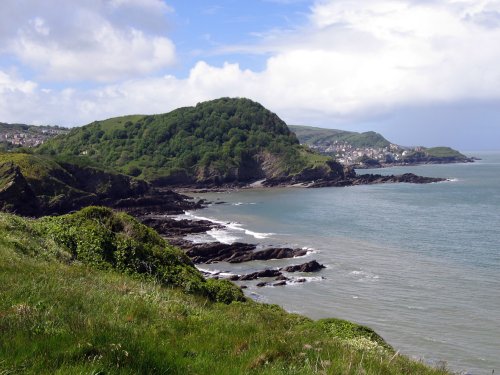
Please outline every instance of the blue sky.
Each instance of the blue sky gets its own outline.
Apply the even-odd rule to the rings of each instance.
[[[72,0],[3,0],[0,4],[0,121],[74,126],[109,117],[133,113],[164,113],[176,108],[223,96],[248,97],[263,104],[290,124],[301,124],[359,131],[377,130],[394,142],[406,145],[448,145],[464,150],[500,149],[500,1],[496,0],[211,0]]]

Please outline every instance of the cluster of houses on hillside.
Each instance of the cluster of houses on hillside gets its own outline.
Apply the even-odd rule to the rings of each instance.
[[[404,159],[404,157],[414,152],[423,150],[421,147],[410,148],[403,148],[400,146],[392,143],[385,147],[356,147],[347,142],[335,141],[330,144],[310,145],[310,147],[320,152],[335,156],[337,161],[345,165],[353,165],[361,163],[365,160],[370,159],[382,163],[396,163]]]
[[[40,145],[48,139],[58,135],[67,133],[69,130],[61,127],[35,126],[13,126],[4,124],[0,124],[0,142],[19,147],[34,147]]]

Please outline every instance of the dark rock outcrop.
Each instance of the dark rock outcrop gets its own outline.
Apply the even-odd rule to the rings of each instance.
[[[159,233],[167,237],[182,236],[192,234],[203,233],[215,228],[221,228],[222,226],[206,220],[190,220],[186,219],[178,220],[172,219],[166,220],[162,217],[156,217],[148,216],[142,220],[143,223],[154,229]]]
[[[229,262],[233,262],[237,263],[239,258],[243,255],[252,252],[256,247],[255,245],[236,242],[232,244],[225,244],[218,242],[213,242],[209,243],[205,243],[197,244],[189,243],[189,245],[185,244],[180,246],[193,261],[196,264],[200,263]]]
[[[325,179],[315,181],[307,186],[311,188],[328,187],[339,187],[361,185],[388,183],[406,183],[423,184],[447,181],[443,178],[425,177],[416,175],[411,173],[407,173],[402,175],[388,175],[388,176],[377,174],[369,174],[357,175],[353,177],[342,178],[329,180]]]
[[[199,201],[195,202],[192,198],[168,189],[156,188],[151,188],[146,194],[130,197],[113,202],[109,202],[111,207],[124,211],[136,217],[141,218],[143,222],[148,217],[151,219],[149,225],[158,230],[161,235],[163,225],[169,226],[162,223],[166,221],[176,222],[174,219],[163,218],[160,220],[155,220],[153,216],[182,214],[187,210],[199,209],[204,207],[204,201]],[[174,229],[175,225],[171,224]]]
[[[109,172],[89,166],[82,166],[65,162],[59,162],[47,157],[28,154],[1,154],[3,160],[0,164],[0,210],[14,212],[26,216],[37,216],[59,214],[64,214],[91,205],[101,205],[124,210],[135,216],[153,213],[165,214],[172,213],[178,214],[190,209],[201,208],[203,205],[185,196],[167,189],[155,189],[145,182],[122,174]]]
[[[265,270],[256,272],[244,275],[234,275],[228,279],[232,281],[244,281],[255,280],[260,278],[264,278],[279,277],[283,276],[279,270],[267,269]]]
[[[0,210],[27,216],[38,216],[40,212],[40,207],[39,202],[35,194],[22,174],[20,168],[12,162],[7,162],[0,165]]]
[[[233,263],[239,263],[257,260],[266,260],[292,258],[306,255],[308,250],[285,248],[272,248],[256,251],[256,245],[238,242],[230,244],[224,244],[219,242],[199,243],[194,243],[190,241],[175,237],[168,239],[170,243],[183,249],[188,256],[197,264],[204,263],[226,262]]]
[[[264,250],[253,252],[248,252],[232,258],[229,262],[232,263],[238,263],[256,260],[260,260],[281,259],[298,257],[303,256],[307,254],[307,250],[300,249],[282,248],[269,248]]]
[[[311,261],[303,264],[290,266],[282,268],[281,271],[284,271],[292,273],[295,272],[315,272],[319,271],[324,268],[326,267],[315,260]]]

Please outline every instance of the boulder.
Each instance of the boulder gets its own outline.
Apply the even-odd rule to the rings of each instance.
[[[294,265],[282,268],[281,271],[292,272],[290,273],[297,272],[316,272],[326,267],[324,265],[320,264],[315,260],[311,261],[303,264],[298,265]]]

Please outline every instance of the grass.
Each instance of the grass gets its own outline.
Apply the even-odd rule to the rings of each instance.
[[[129,121],[135,123],[139,121],[145,117],[145,115],[125,115],[127,116],[122,116],[111,118],[104,120],[98,121],[101,125],[101,129],[110,134],[114,129],[115,130],[123,129],[124,124]]]
[[[336,141],[342,143],[346,143],[358,148],[371,147],[387,147],[391,144],[381,135],[372,131],[360,133],[340,130],[294,125],[289,125],[290,130],[295,133],[302,144],[315,145],[323,145],[332,144]]]
[[[20,167],[25,177],[31,180],[43,180],[55,175],[68,175],[64,177],[71,178],[68,174],[59,164],[49,157],[22,153],[0,153],[0,163],[12,162]]]
[[[203,295],[187,294],[179,288],[112,268],[104,269],[66,257],[67,249],[36,231],[36,222],[5,214],[0,214],[0,374],[287,374],[447,374],[444,370],[433,369],[395,353],[384,341],[368,328],[336,319],[315,321],[285,311],[277,306],[247,302],[217,303]]]
[[[449,147],[435,147],[431,148],[427,148],[425,149],[425,153],[432,157],[439,158],[453,158],[464,159],[467,157],[466,156],[455,150]]]

